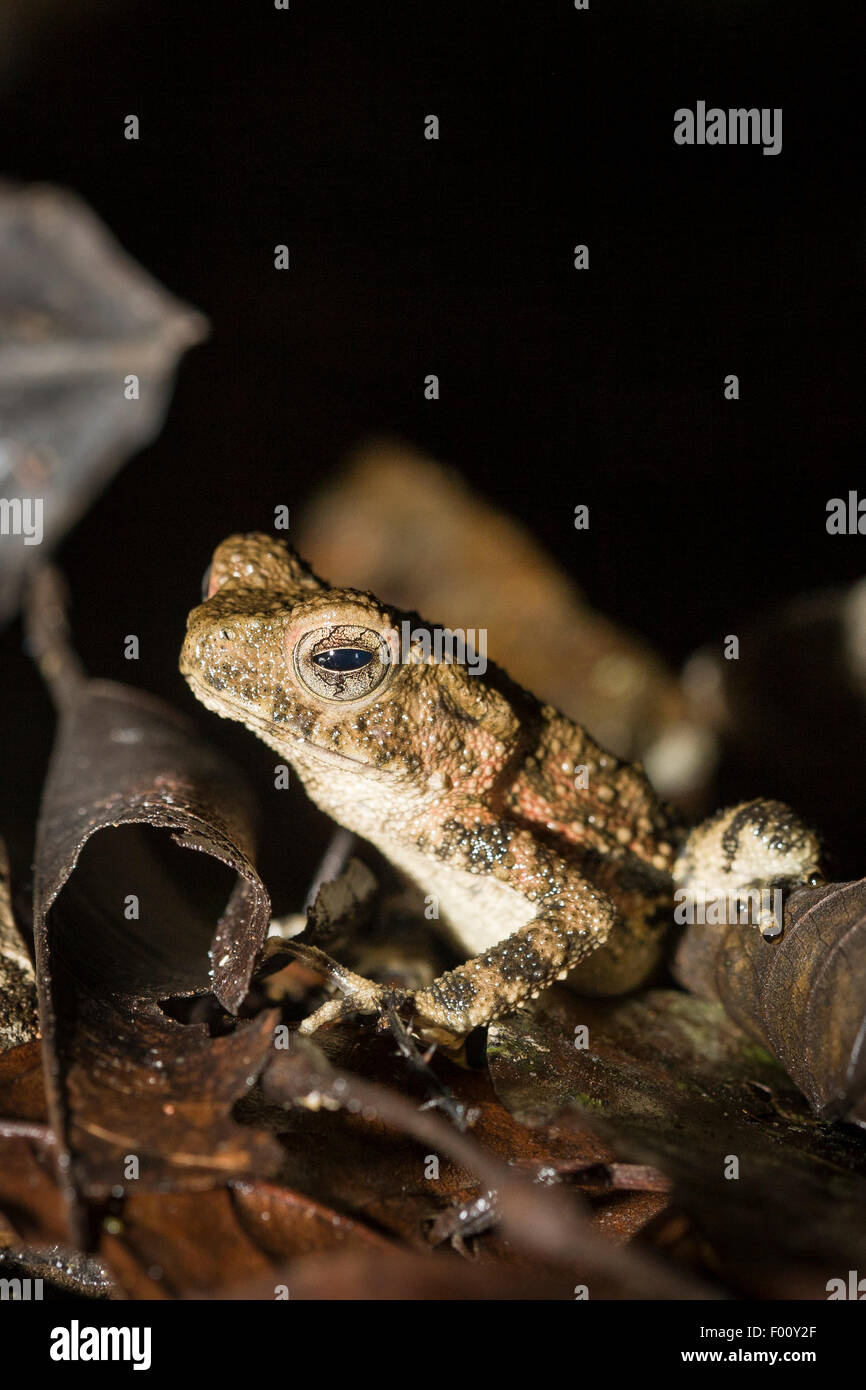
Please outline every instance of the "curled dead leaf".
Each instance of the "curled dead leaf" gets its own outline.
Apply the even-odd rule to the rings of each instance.
[[[269,1053],[276,1014],[269,1010],[247,1020],[237,1018],[270,919],[270,900],[253,864],[252,811],[246,787],[226,761],[201,743],[191,725],[158,700],[116,684],[85,680],[64,640],[56,582],[44,572],[33,596],[30,640],[60,704],[60,725],[43,795],[36,844],[34,930],[50,1120],[59,1139],[59,1169],[71,1208],[79,1195],[97,1199],[123,1191],[127,1178],[135,1177],[138,1188],[206,1187],[236,1176],[268,1172],[279,1158],[272,1139],[231,1119],[232,1104],[250,1088]]]
[[[768,941],[755,929],[735,924],[689,926],[679,944],[672,967],[682,985],[705,998],[718,999],[738,1024],[776,1056],[821,1118],[842,1118],[866,1125],[866,880],[799,890],[787,899],[782,936]]]

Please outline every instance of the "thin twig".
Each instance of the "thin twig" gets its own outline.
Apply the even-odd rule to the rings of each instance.
[[[26,648],[36,663],[58,709],[62,709],[74,700],[86,680],[86,672],[72,644],[67,614],[68,596],[64,577],[54,565],[46,564],[38,569],[29,584],[25,596],[24,615]]]

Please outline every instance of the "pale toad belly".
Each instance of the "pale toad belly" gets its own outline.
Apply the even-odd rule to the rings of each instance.
[[[429,898],[436,915],[433,919],[467,957],[482,953],[534,919],[535,909],[517,890],[487,874],[473,872],[431,856],[406,841],[407,825],[418,825],[435,804],[435,795],[405,786],[400,778],[367,770],[365,776],[339,758],[327,762],[301,754],[294,763],[312,800],[333,818],[370,842]]]
[[[440,921],[458,948],[468,956],[481,954],[531,921],[535,915],[534,906],[515,889],[487,874],[472,873],[464,868],[439,863],[409,846],[396,846],[391,841],[388,846],[377,846],[428,896],[432,897]]]

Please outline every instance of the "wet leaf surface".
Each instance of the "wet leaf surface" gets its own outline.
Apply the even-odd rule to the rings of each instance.
[[[417,1142],[403,1124],[385,1123],[378,1106],[361,1104],[350,1110],[347,1103],[334,1109],[322,1103],[315,1111],[301,1106],[258,1113],[260,1121],[276,1127],[285,1151],[280,1176],[286,1182],[303,1185],[321,1200],[375,1222],[378,1227],[424,1250],[429,1243],[425,1225],[440,1211],[469,1200],[479,1193],[476,1171],[435,1148],[420,1153]],[[602,1161],[609,1152],[594,1136],[539,1134],[521,1125],[499,1104],[484,1073],[465,1070],[437,1058],[436,1074],[474,1116],[469,1136],[489,1156],[517,1166],[529,1176],[557,1164],[580,1168]],[[358,1033],[343,1026],[322,1036],[321,1046],[330,1064],[354,1073],[417,1106],[426,1101],[422,1087],[409,1085],[406,1068],[387,1034]],[[285,1063],[278,1057],[264,1081],[265,1091],[275,1085],[274,1071]],[[304,1172],[311,1147],[320,1155],[314,1173]]]
[[[245,1184],[236,1189],[221,1188],[198,1194],[174,1193],[170,1195],[135,1194],[124,1206],[122,1217],[110,1217],[104,1222],[99,1251],[132,1297],[175,1297],[224,1296],[233,1288],[255,1280],[263,1284],[265,1297],[275,1298],[276,1273],[290,1257],[324,1252],[387,1251],[387,1242],[352,1221],[289,1190],[262,1184]]]
[[[672,1180],[672,1199],[709,1241],[718,1269],[740,1289],[783,1298],[791,1287],[811,1290],[794,1296],[824,1297],[826,1280],[866,1260],[866,1149],[857,1130],[818,1121],[780,1065],[727,1017],[720,1006],[669,990],[655,990],[624,1001],[590,1001],[552,990],[535,1016],[525,1013],[491,1026],[488,1048],[492,1083],[503,1102],[527,1125],[575,1124],[599,1134],[625,1160],[651,1164]]]
[[[117,1286],[104,1266],[94,1259],[76,1252],[71,1252],[59,1245],[35,1247],[26,1245],[17,1248],[14,1254],[0,1250],[0,1278],[40,1281],[39,1292],[31,1290],[31,1296],[43,1299],[86,1298],[107,1298],[118,1294]]]
[[[47,1124],[47,1111],[40,1045],[39,1040],[35,1040],[0,1054],[0,1122],[6,1123],[17,1121],[36,1125]]]
[[[314,1178],[319,1196],[419,1250],[450,1241],[460,1253],[466,1237],[479,1237],[473,1251],[482,1265],[507,1265],[522,1269],[528,1290],[544,1286],[550,1296],[573,1297],[574,1284],[589,1281],[599,1296],[637,1296],[652,1282],[658,1297],[712,1297],[713,1286],[670,1269],[632,1247],[618,1253],[615,1244],[629,1240],[667,1204],[665,1193],[620,1194],[604,1202],[605,1217],[620,1205],[614,1241],[599,1235],[599,1214],[579,1196],[582,1174],[589,1170],[588,1192],[595,1190],[609,1150],[593,1135],[566,1128],[540,1131],[515,1121],[493,1095],[486,1075],[442,1062],[442,1077],[478,1116],[469,1133],[462,1133],[436,1113],[419,1107],[419,1096],[405,1096],[399,1077],[400,1062],[387,1038],[340,1028],[328,1034],[328,1057],[306,1039],[294,1039],[290,1050],[278,1054],[262,1078],[262,1096],[249,1099],[250,1117],[278,1132],[288,1155],[278,1177],[290,1182],[294,1174],[309,1189],[312,1176],[303,1156],[313,1148],[320,1157]],[[479,1198],[487,1207],[477,1228],[462,1232],[461,1209],[474,1219]],[[352,1072],[333,1066],[340,1059],[352,1063]]]
[[[786,902],[784,932],[777,940],[766,940],[760,932],[737,925],[694,925],[684,933],[673,965],[678,979],[690,991],[722,1002],[730,1016],[776,1056],[804,1093],[819,1116],[866,1123],[866,880],[796,891]]]
[[[2,1244],[12,1252],[26,1244],[41,1245],[55,1242],[70,1250],[68,1214],[65,1195],[58,1185],[47,1146],[32,1138],[19,1137],[0,1131],[0,1208],[6,1233]]]

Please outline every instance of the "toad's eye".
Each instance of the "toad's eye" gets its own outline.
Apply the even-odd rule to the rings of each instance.
[[[345,673],[357,671],[370,664],[374,660],[373,653],[363,648],[349,646],[332,648],[325,651],[319,652],[312,656],[312,661],[318,666],[328,671]]]
[[[391,651],[385,636],[376,630],[349,624],[332,624],[305,632],[294,645],[292,660],[296,677],[312,693],[322,699],[334,702],[349,702],[363,699],[378,689],[392,671]]]
[[[210,596],[210,583],[212,566],[208,565],[202,577],[201,586],[201,596],[202,602],[206,601]]]

